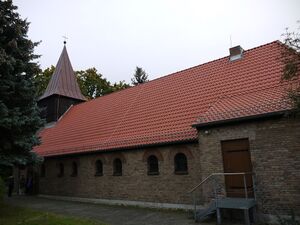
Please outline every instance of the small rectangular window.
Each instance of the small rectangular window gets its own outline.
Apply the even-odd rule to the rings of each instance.
[[[183,175],[188,174],[188,164],[186,156],[182,153],[178,153],[174,158],[174,164],[175,170],[175,174],[179,175]]]
[[[122,176],[122,162],[121,160],[117,158],[117,159],[114,160],[113,165],[113,170],[114,168],[113,175],[116,176]]]
[[[147,174],[150,175],[159,175],[159,169],[158,160],[156,156],[152,155],[150,156],[149,156],[147,160],[148,172]]]
[[[95,164],[95,176],[103,176],[103,164],[101,160],[97,160]]]

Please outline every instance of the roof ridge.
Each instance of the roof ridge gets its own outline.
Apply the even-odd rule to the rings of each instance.
[[[107,98],[107,97],[112,95],[114,94],[121,93],[119,92],[129,90],[131,89],[139,86],[142,84],[135,86],[130,86],[127,88],[115,91],[101,96],[96,97],[96,98],[88,100],[88,101],[81,102],[78,104],[77,104],[73,106],[76,107],[80,105],[82,106],[84,104],[89,104],[91,102],[95,101],[99,99],[101,99],[105,97]]]
[[[209,64],[214,62],[222,60],[226,58],[229,58],[229,55],[221,57],[217,59],[216,59],[200,64],[184,69],[171,73],[161,77],[156,78],[145,83],[139,85],[144,85],[151,82],[170,76],[183,72],[189,70],[194,69],[194,68]],[[280,40],[276,40],[274,41],[251,48],[244,51],[245,52],[253,51],[253,50],[264,47],[268,45],[275,44],[273,43],[284,44],[279,41]]]
[[[166,75],[161,77],[156,78],[147,82],[135,86],[131,86],[125,89],[120,90],[101,96],[97,97],[97,98],[89,100],[90,101],[83,102],[74,106],[74,107],[88,103],[89,103],[98,99],[110,96],[113,94],[119,93],[119,92],[128,90],[139,86],[146,85],[152,82],[156,81],[160,79],[164,79],[164,78],[178,74],[186,71],[191,70],[198,67],[212,63],[222,60],[226,58],[229,58],[229,56],[223,56],[223,57],[210,61],[200,64],[181,70]],[[255,47],[254,47],[244,51],[245,52],[253,51],[253,50],[267,46],[275,43],[282,44],[279,40],[276,40],[271,42]]]

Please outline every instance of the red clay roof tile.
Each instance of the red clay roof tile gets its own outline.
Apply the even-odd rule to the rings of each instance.
[[[50,156],[77,153],[137,147],[147,145],[193,140],[197,140],[197,130],[190,125],[201,122],[206,123],[212,121],[221,120],[271,112],[291,108],[286,100],[281,80],[282,64],[280,59],[282,46],[280,42],[276,41],[244,52],[243,58],[232,62],[226,57],[168,75],[143,84],[101,97],[72,107],[54,127],[42,130],[41,135],[42,145],[34,147],[34,151],[43,156]]]

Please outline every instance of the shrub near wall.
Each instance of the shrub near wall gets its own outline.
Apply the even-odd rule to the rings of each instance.
[[[2,201],[5,193],[5,185],[3,180],[0,176],[0,201]]]

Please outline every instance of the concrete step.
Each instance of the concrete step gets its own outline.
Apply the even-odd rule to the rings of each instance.
[[[249,209],[255,206],[256,204],[256,203],[255,199],[251,198],[246,199],[244,198],[231,198],[225,197],[227,198],[218,199],[217,202],[217,207],[219,208],[236,209]]]
[[[216,210],[216,205],[215,201],[212,201],[208,206],[207,208],[198,210],[196,214],[196,221],[199,222],[203,221],[208,218],[210,217],[210,215],[214,214]]]

